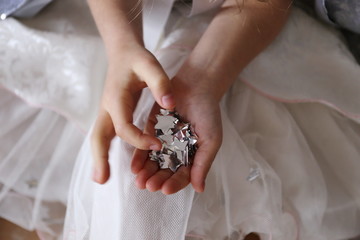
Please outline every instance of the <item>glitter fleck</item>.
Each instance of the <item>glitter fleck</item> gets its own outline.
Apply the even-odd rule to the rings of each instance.
[[[259,178],[261,174],[259,168],[251,168],[250,171],[250,173],[247,178],[247,181],[252,182],[258,178],[258,176]]]

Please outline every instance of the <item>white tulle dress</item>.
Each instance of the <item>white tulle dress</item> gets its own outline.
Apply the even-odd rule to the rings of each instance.
[[[298,9],[293,8],[289,21],[277,39],[246,68],[222,100],[223,142],[208,176],[205,193],[196,194],[190,186],[176,194],[168,196],[137,189],[134,183],[135,176],[130,171],[132,148],[116,137],[110,150],[111,178],[104,186],[91,182],[91,158],[88,134],[95,117],[106,69],[106,62],[101,41],[96,32],[87,8],[82,1],[63,0],[56,2],[36,18],[21,23],[13,19],[0,22],[0,93],[0,140],[0,216],[29,229],[37,229],[43,239],[63,238],[67,240],[121,240],[181,240],[239,240],[252,231],[258,233],[262,240],[337,240],[354,239],[360,234],[360,68],[344,44],[338,32],[314,20]],[[170,77],[174,76],[206,28],[214,13],[205,7],[198,6],[188,18],[176,11],[171,11],[165,33],[161,36],[148,34],[146,38],[162,39],[151,44],[156,56]],[[134,117],[136,125],[143,126],[154,101],[148,91],[144,91]],[[67,209],[64,231],[60,228],[63,222],[65,205]],[[200,1],[194,0],[193,7]]]

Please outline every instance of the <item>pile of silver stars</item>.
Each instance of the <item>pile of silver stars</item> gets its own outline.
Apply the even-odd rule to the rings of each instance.
[[[161,169],[169,169],[174,172],[181,166],[189,166],[192,158],[195,154],[197,147],[196,145],[198,137],[196,136],[195,132],[191,130],[191,125],[188,123],[182,122],[178,113],[169,111],[168,110],[160,109],[160,114],[156,115],[157,120],[157,124],[155,126],[155,134],[158,139],[162,142],[162,149],[159,151],[153,151],[149,154],[150,160],[158,162]]]

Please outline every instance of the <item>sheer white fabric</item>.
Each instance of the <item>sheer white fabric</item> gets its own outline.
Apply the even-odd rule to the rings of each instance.
[[[110,182],[103,187],[90,182],[89,146],[86,140],[78,160],[79,165],[75,168],[69,201],[67,224],[65,228],[65,239],[99,239],[103,238],[126,239],[183,239],[186,232],[188,239],[240,239],[250,232],[257,232],[265,239],[319,239],[348,239],[360,234],[359,190],[357,172],[360,168],[359,156],[360,130],[358,123],[319,103],[325,103],[337,109],[342,107],[356,119],[358,108],[351,108],[354,90],[345,90],[347,86],[331,77],[327,84],[317,84],[330,76],[344,70],[353,82],[352,87],[359,89],[358,80],[350,77],[359,73],[352,58],[341,45],[344,52],[338,60],[346,59],[347,64],[340,63],[333,68],[324,70],[328,63],[328,55],[337,53],[339,46],[333,49],[323,44],[318,45],[325,31],[331,43],[342,44],[336,34],[318,24],[296,9],[287,27],[275,44],[257,58],[240,77],[249,85],[253,84],[261,93],[286,100],[300,99],[306,102],[320,102],[298,104],[280,103],[260,95],[239,80],[235,83],[222,102],[222,114],[224,134],[224,141],[208,176],[206,192],[192,196],[192,190],[188,188],[181,192],[169,197],[135,189],[134,177],[128,168],[132,149],[118,139],[113,142],[110,156],[112,175]],[[181,19],[170,32],[160,50],[156,54],[169,76],[173,76],[188,54],[208,22],[209,16],[201,16],[189,20]],[[142,127],[153,101],[150,95],[145,93],[135,115],[137,124]],[[316,41],[301,45],[296,39],[305,34],[312,36]],[[268,85],[281,85],[279,92],[273,92],[266,88],[265,79],[259,76],[267,75]],[[340,86],[348,95],[338,94],[330,95],[322,94]],[[317,44],[317,51],[312,54],[325,57],[315,63],[310,61],[312,51]],[[252,169],[257,169],[261,174],[251,182],[247,179]],[[294,71],[295,77],[280,74],[284,65]],[[310,92],[294,88],[294,84],[311,86],[315,89]],[[294,52],[304,52],[305,57],[292,61]],[[287,79],[293,80],[293,84],[286,84]],[[178,212],[178,205],[185,209]],[[188,216],[188,205],[192,210]],[[318,74],[311,78],[315,70]],[[184,233],[184,223],[188,227]],[[79,193],[78,189],[87,189]],[[87,174],[81,173],[86,168]]]
[[[4,89],[0,89],[0,123],[1,127],[0,134],[0,217],[8,219],[26,229],[31,230],[35,228],[44,235],[51,237],[57,236],[62,233],[66,202],[67,198],[66,194],[70,181],[71,170],[84,136],[72,123],[67,121],[60,115],[45,109],[31,108],[13,94]]]
[[[98,79],[103,77],[106,63],[103,48],[98,38],[90,36],[83,36],[73,35],[71,36],[42,32],[26,28],[14,19],[9,19],[0,26],[0,42],[2,49],[2,56],[0,62],[0,69],[1,75],[0,82],[4,88],[9,89],[21,98],[36,106],[46,106],[54,109],[60,112],[65,116],[72,119],[82,128],[87,129],[91,124],[99,97],[99,90],[103,85]]]
[[[43,239],[60,238],[68,189],[70,189],[64,238],[80,240],[91,239],[240,239],[250,232],[258,232],[263,239],[296,240],[334,240],[347,239],[360,235],[360,193],[359,162],[360,129],[359,68],[335,31],[326,28],[295,8],[284,31],[271,46],[249,65],[226,95],[221,103],[224,137],[224,141],[209,174],[204,194],[195,194],[191,187],[171,196],[137,190],[129,167],[132,148],[117,138],[113,141],[110,156],[112,174],[109,182],[103,186],[91,182],[91,159],[89,141],[80,132],[79,127],[87,133],[95,115],[106,67],[104,52],[87,9],[82,1],[58,0],[37,18],[20,23],[11,19],[0,23],[0,84],[8,90],[0,89],[0,216],[29,229],[39,229]],[[212,17],[211,12],[187,19],[172,11],[166,31],[165,39],[155,54],[170,77],[174,76],[206,28]],[[137,125],[142,127],[153,102],[149,91],[144,91],[134,118]],[[251,182],[246,179],[254,170],[258,173]],[[71,184],[68,182],[77,156]]]
[[[37,230],[42,239],[61,239],[71,174],[79,149],[87,131],[94,118],[103,82],[96,80],[103,78],[106,62],[101,40],[96,32],[86,5],[81,1],[58,1],[37,18],[25,20],[21,23],[13,19],[0,22],[0,159],[0,216],[28,230]]]
[[[275,42],[246,68],[241,77],[252,86],[258,89],[269,96],[276,97],[281,101],[296,102],[320,102],[334,108],[353,118],[360,119],[359,109],[360,97],[358,90],[360,86],[359,75],[360,77],[360,70],[359,66],[347,48],[342,39],[335,30],[325,26],[304,14],[297,12],[295,17],[290,18],[288,24]],[[275,81],[269,81],[269,76],[275,79]],[[262,71],[258,71],[259,67]]]

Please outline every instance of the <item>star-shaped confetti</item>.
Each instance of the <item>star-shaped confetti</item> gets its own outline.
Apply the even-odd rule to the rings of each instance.
[[[158,115],[156,116],[157,120],[157,124],[155,125],[155,129],[160,129],[164,134],[168,134],[171,133],[171,129],[174,128],[174,127],[177,122],[179,120],[172,116],[166,116]]]
[[[161,169],[171,169],[174,173],[180,166],[187,166],[190,164],[190,160],[195,154],[197,148],[196,145],[198,138],[192,129],[189,123],[182,122],[180,116],[176,112],[172,112],[168,110],[161,109],[160,114],[156,115],[157,121],[158,121],[155,127],[155,133],[157,138],[159,138],[162,143],[162,147],[161,151],[153,151],[149,154],[150,160],[158,162]]]

